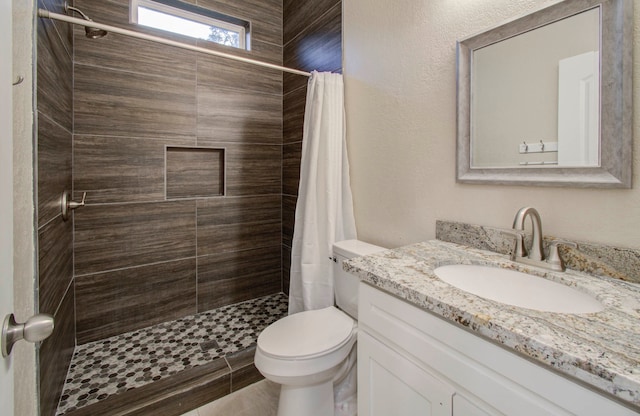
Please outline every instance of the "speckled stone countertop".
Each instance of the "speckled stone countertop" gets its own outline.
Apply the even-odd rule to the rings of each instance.
[[[571,270],[561,273],[513,262],[505,255],[461,245],[433,240],[346,261],[343,268],[372,285],[397,296],[412,304],[458,324],[509,349],[514,350],[542,364],[552,367],[561,373],[608,393],[640,410],[640,285],[604,277],[596,277]],[[576,315],[544,312],[507,305],[482,298],[456,288],[439,279],[434,273],[434,268],[451,264],[472,264],[502,267],[537,275],[575,288],[595,296],[606,307],[602,312]]]

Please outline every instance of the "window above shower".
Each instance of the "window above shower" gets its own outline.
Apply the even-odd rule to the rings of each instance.
[[[174,0],[130,0],[130,21],[137,24],[219,44],[236,48],[249,50],[250,22],[211,10]]]

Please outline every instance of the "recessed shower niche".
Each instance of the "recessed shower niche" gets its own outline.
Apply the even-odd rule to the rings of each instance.
[[[224,196],[225,192],[225,148],[172,147],[167,146],[165,158],[165,193],[166,199]]]

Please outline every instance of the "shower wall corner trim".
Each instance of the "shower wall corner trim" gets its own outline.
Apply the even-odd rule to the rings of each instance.
[[[263,67],[282,71],[298,75],[310,76],[311,73],[251,59],[238,56],[231,54],[220,52],[167,39],[134,31],[100,23],[93,21],[89,21],[60,14],[50,12],[44,9],[38,9],[38,17],[52,19],[83,26],[90,26],[93,28],[101,29],[110,32],[145,40],[185,49],[201,53],[220,57],[230,59]]]

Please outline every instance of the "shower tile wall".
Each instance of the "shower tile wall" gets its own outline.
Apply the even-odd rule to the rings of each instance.
[[[287,289],[301,146],[306,78],[203,55],[114,34],[98,40],[86,39],[80,27],[38,18],[37,69],[37,176],[39,271],[39,310],[56,316],[56,330],[40,347],[41,415],[53,415],[76,340],[80,344],[198,312]],[[330,0],[184,0],[252,21],[252,50],[238,54],[299,69],[341,70],[341,1]],[[224,149],[224,197],[191,196],[189,184],[182,172],[174,178],[185,184],[183,192],[165,194],[165,149],[195,148]],[[128,25],[129,0],[75,0],[74,4],[98,21],[156,35],[158,31]],[[63,189],[73,189],[76,201],[87,191],[87,206],[76,210],[74,221],[62,221],[58,201]],[[64,15],[62,0],[38,0],[38,6]],[[162,33],[170,38],[226,52],[226,48]],[[193,156],[194,172],[202,172],[197,168],[203,152]]]
[[[37,29],[37,142],[37,155],[35,161],[37,165],[37,237],[39,250],[38,257],[38,296],[39,312],[53,315],[56,323],[54,333],[41,344],[39,352],[40,362],[40,393],[41,415],[46,416],[54,414],[73,351],[75,341],[74,320],[74,302],[72,252],[73,230],[71,221],[62,221],[59,202],[60,196],[65,189],[72,189],[72,37],[68,25],[39,19]],[[62,13],[61,2],[57,0],[39,0],[37,6],[58,13]]]
[[[283,16],[284,21],[283,32],[283,58],[284,66],[310,71],[315,70],[337,72],[342,72],[342,0],[283,0]],[[295,211],[298,189],[303,130],[303,124],[306,95],[307,78],[285,73],[283,77],[283,124],[282,169],[282,224],[283,288],[288,294],[292,242],[293,236]]]
[[[75,211],[74,263],[75,267],[77,342],[81,344],[225,305],[281,291],[281,221],[282,74],[275,71],[112,34],[97,40],[86,39],[81,28],[75,28],[73,177],[75,199],[87,191],[87,206]],[[188,2],[252,21],[251,51],[238,54],[282,65],[282,1],[197,0]],[[75,0],[75,5],[97,21],[227,52],[228,48],[129,25],[129,0]],[[211,181],[218,188],[207,197],[194,190],[201,179],[197,172],[212,172],[211,166],[226,166],[224,198],[219,196],[220,178]],[[168,147],[171,159],[185,161],[193,171],[192,185],[183,171],[170,163],[168,179],[164,167]],[[167,197],[165,187],[177,181],[184,185],[179,193],[172,186]],[[198,152],[198,148],[223,149],[223,155],[212,150]]]

